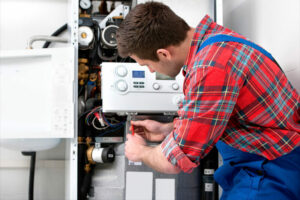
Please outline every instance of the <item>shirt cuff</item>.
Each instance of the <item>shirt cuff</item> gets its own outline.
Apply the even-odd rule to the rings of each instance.
[[[164,154],[168,161],[179,168],[183,171],[189,173],[190,173],[194,170],[192,169],[198,166],[198,165],[190,160],[188,157],[182,150],[176,142],[174,138],[174,132],[171,132],[164,140],[161,144],[162,153]]]

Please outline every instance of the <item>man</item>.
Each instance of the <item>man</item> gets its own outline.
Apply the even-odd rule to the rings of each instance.
[[[283,72],[270,55],[260,47],[248,41],[242,36],[213,22],[209,16],[205,16],[195,29],[190,27],[168,7],[160,3],[150,2],[137,5],[127,16],[119,28],[117,34],[118,50],[120,55],[124,57],[129,56],[141,65],[146,65],[151,72],[157,72],[174,77],[183,69],[185,79],[183,88],[185,97],[178,112],[179,117],[169,124],[164,124],[150,120],[131,122],[135,129],[135,135],[128,134],[125,149],[125,154],[129,160],[143,162],[155,170],[166,173],[190,172],[201,163],[201,159],[216,145],[224,160],[224,164],[215,172],[215,179],[223,189],[222,199],[300,199],[300,99],[297,92],[288,81]],[[152,141],[163,141],[160,145],[153,147],[146,146],[145,139]]]

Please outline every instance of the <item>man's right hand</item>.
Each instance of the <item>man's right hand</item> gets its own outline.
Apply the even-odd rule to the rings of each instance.
[[[173,123],[162,123],[152,120],[143,120],[139,121],[131,121],[131,125],[133,125],[134,129],[134,133],[138,134],[144,138],[145,139],[152,142],[159,142],[163,140],[173,129]],[[131,132],[132,131],[131,129],[133,128],[130,128]]]

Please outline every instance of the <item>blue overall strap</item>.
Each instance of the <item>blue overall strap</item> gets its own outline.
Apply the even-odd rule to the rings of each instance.
[[[276,63],[278,66],[278,64],[275,60],[271,54],[261,47],[257,45],[250,41],[246,40],[242,38],[235,37],[230,35],[225,35],[221,34],[219,35],[213,36],[204,41],[199,48],[198,47],[197,53],[205,47],[214,43],[219,42],[236,42],[244,44],[253,48],[259,51],[266,56]]]

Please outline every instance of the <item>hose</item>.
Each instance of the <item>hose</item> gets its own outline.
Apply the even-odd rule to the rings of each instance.
[[[35,166],[36,156],[36,152],[22,152],[22,155],[27,156],[31,156],[30,166],[29,183],[29,187],[28,200],[33,200],[34,198],[34,182]]]
[[[65,24],[55,31],[51,36],[57,36],[61,34],[62,32],[66,30],[68,26],[67,27],[67,23]],[[45,45],[44,43],[43,48],[48,48],[51,42],[47,41],[49,42],[45,42]]]

